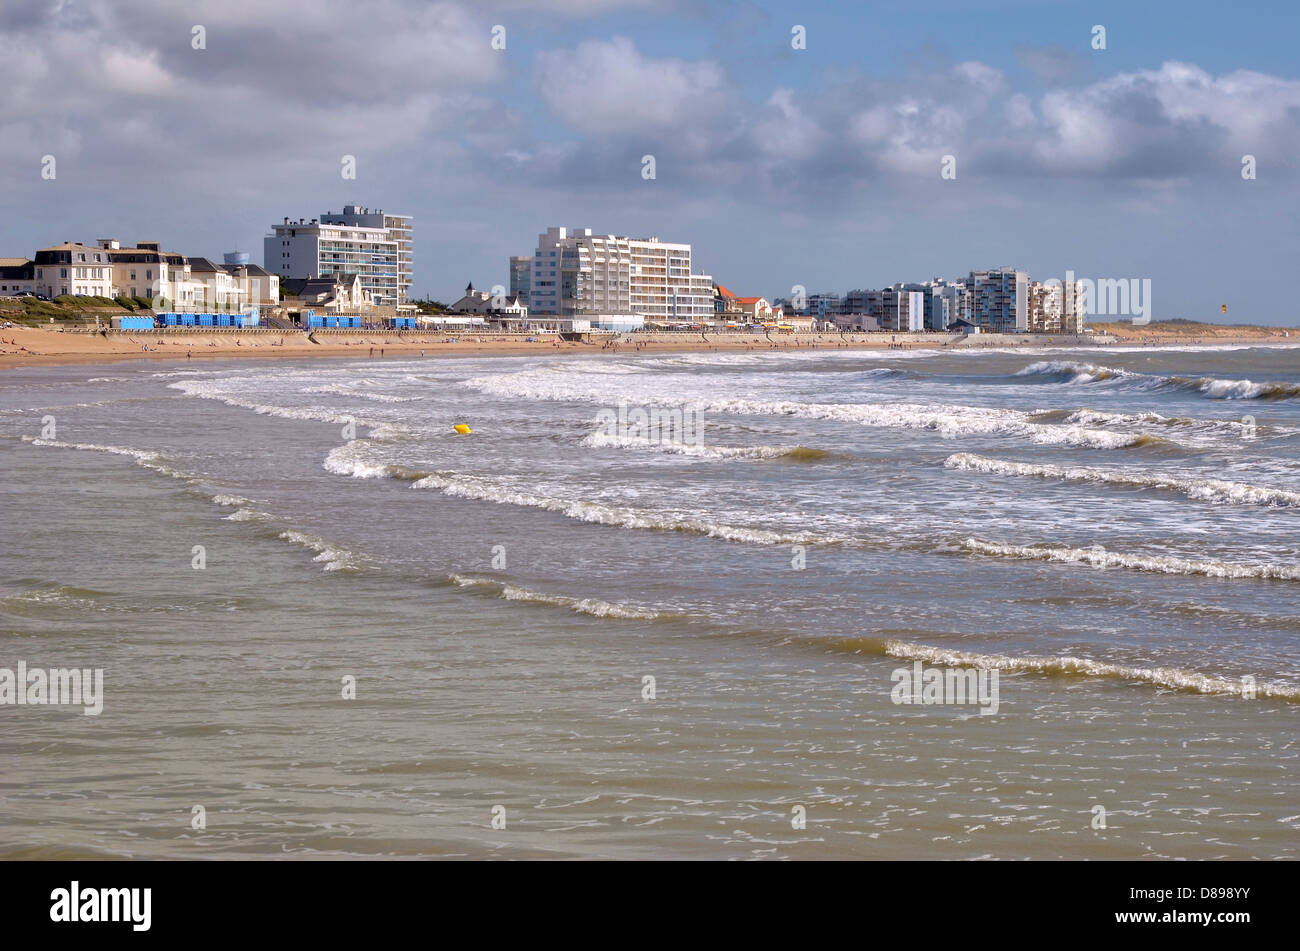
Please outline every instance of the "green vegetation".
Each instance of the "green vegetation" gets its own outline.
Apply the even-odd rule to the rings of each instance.
[[[91,308],[95,309],[106,308],[117,310],[121,309],[123,305],[113,299],[99,296],[85,295],[61,295],[55,298],[54,303],[68,307],[73,307],[83,310]]]
[[[421,314],[434,314],[446,312],[448,305],[442,302],[434,300],[414,300],[410,302],[415,305]]]

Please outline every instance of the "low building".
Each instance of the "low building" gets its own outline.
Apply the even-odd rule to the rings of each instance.
[[[328,313],[354,313],[371,310],[372,304],[370,297],[364,289],[359,275],[338,273],[326,277],[281,279],[280,286],[284,292],[286,309],[295,309],[294,305],[300,308],[320,309]]]
[[[200,297],[195,303],[196,309],[203,312],[233,312],[242,310],[247,304],[243,291],[233,275],[227,270],[202,257],[191,257],[186,259],[190,267],[191,279],[201,287]]]
[[[726,318],[739,318],[743,317],[742,309],[739,303],[739,297],[724,286],[714,284],[714,310],[716,316]]]
[[[61,295],[113,297],[117,294],[114,277],[114,263],[106,249],[89,247],[81,243],[66,242],[36,251],[34,262],[36,292],[52,299]]]
[[[239,288],[242,297],[248,306],[273,307],[280,303],[279,276],[271,273],[258,265],[249,263],[248,254],[241,252],[230,252],[225,254],[222,268],[231,274]]]
[[[845,313],[834,315],[833,320],[836,329],[843,332],[874,332],[882,329],[878,315],[863,313]]]
[[[770,322],[774,319],[773,309],[770,303],[763,297],[737,297],[738,315],[744,320],[755,323]]]
[[[507,296],[503,295],[500,299],[494,299],[493,295],[486,291],[476,290],[471,282],[467,285],[465,295],[447,308],[451,313],[466,314],[498,315],[513,317],[527,317],[528,309],[523,299],[517,294]]]
[[[34,293],[35,273],[33,260],[25,258],[0,258],[0,295],[7,296],[13,296],[24,293]]]
[[[174,252],[163,251],[158,242],[140,241],[133,247],[125,247],[115,238],[102,238],[97,241],[99,251],[107,254],[113,265],[114,283],[114,296],[122,295],[152,301],[157,309],[168,309],[180,311],[194,311],[205,289],[202,283],[194,280],[191,269],[185,256]]]

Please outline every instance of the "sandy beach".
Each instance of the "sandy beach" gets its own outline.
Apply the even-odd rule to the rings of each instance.
[[[451,334],[428,331],[317,331],[310,339],[302,332],[264,329],[253,331],[172,329],[149,332],[115,331],[104,334],[56,327],[11,327],[0,330],[0,369],[21,366],[108,362],[126,359],[167,360],[202,360],[206,358],[317,358],[325,356],[383,358],[392,355],[514,355],[553,352],[646,352],[743,351],[856,348],[863,349],[935,349],[983,347],[1058,347],[1096,349],[1116,344],[1166,346],[1288,343],[1296,340],[1283,328],[1195,324],[1158,324],[1136,327],[1125,324],[1099,324],[1089,335],[984,334],[967,337],[955,334],[819,333],[771,335],[738,333],[642,333],[576,341],[560,340],[556,335],[536,334],[530,338],[515,334]]]

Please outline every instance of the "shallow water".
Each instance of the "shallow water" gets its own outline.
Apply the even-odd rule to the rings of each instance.
[[[0,854],[9,857],[479,856],[805,858],[1296,857],[1300,812],[1295,731],[1300,690],[1300,354],[1294,348],[1111,349],[1083,351],[934,353],[861,351],[388,360],[21,369],[0,377],[1,666],[104,668],[104,713],[68,706],[1,706]],[[892,703],[893,671],[914,663],[998,670],[999,708]],[[596,414],[619,407],[700,410],[702,443],[602,432]],[[341,698],[343,677],[356,677],[356,699]],[[193,806],[205,807],[206,829],[191,828]]]

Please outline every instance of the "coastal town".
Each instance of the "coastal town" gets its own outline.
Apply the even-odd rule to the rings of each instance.
[[[0,257],[0,299],[15,303],[58,303],[93,320],[103,331],[198,327],[215,328],[447,330],[586,335],[684,331],[798,333],[1082,334],[1094,291],[1084,281],[1032,280],[1027,272],[1009,266],[969,272],[965,277],[896,283],[884,288],[811,293],[796,284],[787,295],[769,298],[736,291],[695,268],[691,243],[597,233],[588,228],[551,227],[539,234],[533,252],[508,258],[508,281],[477,289],[471,280],[460,299],[448,305],[412,299],[414,219],[348,203],[341,212],[279,221],[265,237],[260,266],[244,251],[224,252],[220,261],[165,248],[158,242],[100,238],[91,243],[69,240],[37,250],[32,257]]]

